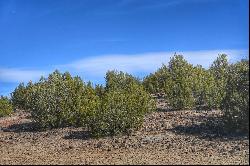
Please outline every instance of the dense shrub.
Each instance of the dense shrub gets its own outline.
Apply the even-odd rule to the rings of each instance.
[[[105,81],[106,79],[106,84],[105,88],[108,92],[109,91],[117,89],[129,89],[131,84],[135,84],[139,85],[141,84],[139,79],[134,77],[131,75],[127,73],[125,73],[121,71],[119,72],[114,70],[112,71],[108,71],[106,74]]]
[[[167,81],[169,78],[169,72],[167,66],[163,64],[161,68],[159,68],[156,72],[152,74],[152,73],[145,77],[142,83],[144,87],[148,92],[153,93],[164,93]]]
[[[216,59],[208,70],[199,65],[194,67],[185,60],[182,55],[176,55],[170,59],[168,66],[164,65],[154,73],[144,78],[143,82],[129,74],[116,71],[108,71],[106,75],[106,86],[99,85],[93,86],[91,82],[85,83],[78,77],[73,77],[67,72],[63,74],[56,70],[46,78],[42,78],[36,83],[30,83],[26,86],[21,83],[12,94],[12,100],[15,108],[24,109],[30,111],[33,119],[37,123],[39,127],[45,128],[71,126],[86,126],[92,135],[96,137],[110,135],[116,135],[122,133],[128,133],[134,129],[138,129],[142,124],[144,116],[155,109],[155,103],[148,93],[165,93],[165,97],[170,107],[174,109],[191,109],[195,107],[204,109],[223,108],[225,123],[228,128],[245,131],[249,131],[249,114],[248,110],[249,106],[249,70],[248,61],[242,61],[235,64],[229,65],[227,61],[227,56],[223,54]],[[1,98],[2,105],[10,104],[9,100]],[[6,107],[0,107],[5,109]]]
[[[194,106],[195,100],[192,92],[193,80],[193,66],[186,61],[183,57],[182,55],[175,55],[175,56],[171,58],[168,68],[169,72],[169,76],[167,80],[166,81],[165,88],[166,98],[170,105],[173,109],[178,109],[191,108]]]
[[[148,92],[152,93],[156,93],[160,91],[159,85],[156,75],[156,73],[152,74],[152,73],[150,74],[144,78],[143,83],[142,83],[144,87]]]
[[[15,88],[14,92],[11,93],[11,98],[13,105],[16,109],[22,109],[24,110],[28,108],[28,103],[29,105],[28,99],[30,96],[28,95],[32,94],[30,92],[32,86],[33,86],[32,82],[29,82],[26,87],[23,82],[18,85],[19,86]]]
[[[169,104],[172,108],[179,109],[195,107],[201,109],[222,109],[224,113],[224,120],[226,127],[230,130],[237,130],[249,132],[249,61],[247,60],[235,63],[230,65],[225,54],[222,54],[217,57],[208,70],[204,69],[202,66],[198,65],[194,67],[186,62],[182,56],[175,55],[170,61],[168,67],[165,66],[159,69],[153,74],[151,74],[144,79],[143,84],[146,90],[152,93],[159,93],[164,89],[166,94],[166,98]]]
[[[204,69],[201,65],[193,66],[184,59],[182,55],[175,55],[171,58],[168,66],[164,65],[156,71],[156,72],[145,77],[143,81],[143,85],[148,92],[153,93],[160,93],[164,92],[168,103],[174,109],[197,108],[207,109],[220,108],[223,97],[224,98],[226,90],[225,88],[227,80],[228,68],[229,65],[227,59],[227,55],[223,54],[218,56],[216,60],[212,64],[208,70]]]
[[[99,103],[98,98],[93,88],[85,85],[79,77],[73,77],[67,72],[63,74],[57,71],[56,71],[49,75],[47,79],[43,78],[32,86],[31,94],[28,100],[29,104],[28,108],[34,121],[38,123],[38,126],[43,128],[52,127],[62,127],[70,125],[83,125],[85,120],[86,115],[89,111],[97,108]]]
[[[195,100],[195,105],[197,109],[210,109],[215,108],[213,94],[214,90],[216,87],[215,80],[212,74],[201,66],[202,65],[198,65],[193,68],[193,80],[192,78],[193,86],[192,90],[193,92],[193,96]]]
[[[227,59],[227,55],[223,54],[222,54],[220,55],[219,55],[215,61],[214,61],[209,69],[209,71],[213,76],[215,80],[215,85],[212,92],[213,100],[214,107],[220,108],[222,103],[222,101],[225,96],[226,92],[226,88],[228,73],[229,64]]]
[[[26,104],[25,95],[26,91],[26,87],[25,87],[24,83],[21,83],[17,86],[19,87],[16,87],[14,91],[11,95],[12,97],[12,101],[15,108],[23,109],[25,107],[24,104],[25,102]]]
[[[222,103],[222,108],[224,112],[224,118],[226,126],[229,130],[238,130],[243,131],[248,133],[249,131],[249,61],[243,60],[245,61],[237,62],[237,63],[230,66],[229,71],[228,78],[226,86],[226,91],[225,96]]]
[[[95,87],[95,91],[98,96],[102,98],[104,96],[105,92],[105,87],[102,85],[97,84]]]
[[[58,71],[55,71],[46,78],[42,77],[37,83],[27,85],[21,84],[16,88],[12,95],[12,99],[17,107],[25,109],[29,111],[33,120],[37,123],[38,127],[45,128],[49,128],[69,126],[86,126],[92,135],[97,137],[107,135],[114,135],[122,133],[127,133],[134,129],[138,129],[142,123],[145,115],[155,109],[155,104],[148,93],[144,89],[139,80],[126,73],[114,71],[107,72],[106,79],[106,86],[98,85],[94,88],[91,82],[85,83],[78,77],[73,77],[67,72],[62,74]]]
[[[89,129],[93,135],[97,137],[101,136],[110,135],[116,135],[122,133],[127,133],[134,129],[138,129],[141,125],[143,121],[144,116],[155,109],[155,104],[148,93],[143,89],[142,85],[140,85],[136,79],[125,73],[112,71],[107,73],[106,81],[106,90],[104,95],[102,99],[101,109],[94,112],[92,117],[91,115],[87,124]]]
[[[11,114],[13,110],[12,105],[10,100],[6,97],[1,96],[0,99],[0,117],[7,116]]]
[[[148,92],[153,93],[165,93],[165,96],[169,105],[170,106],[174,109],[178,109],[191,108],[194,106],[195,102],[195,97],[193,93],[194,87],[194,83],[193,79],[197,79],[198,81],[198,78],[194,76],[193,66],[186,61],[183,57],[182,55],[173,55],[175,56],[170,59],[168,66],[164,65],[160,68],[153,74],[148,75],[150,76],[145,77],[143,81],[143,85]]]

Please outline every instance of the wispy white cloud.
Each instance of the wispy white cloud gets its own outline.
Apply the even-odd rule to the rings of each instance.
[[[208,68],[216,58],[217,56],[218,58],[218,54],[227,54],[229,62],[232,63],[239,60],[243,58],[247,58],[249,54],[249,50],[243,49],[239,50],[209,50],[191,51],[177,52],[177,53],[184,55],[185,59],[189,62],[195,65],[199,64],[206,68]]]
[[[72,70],[85,73],[89,75],[90,74],[97,76],[104,75],[107,70],[111,70],[115,69],[125,71],[131,73],[143,72],[146,73],[153,72],[163,64],[161,63],[168,63],[170,59],[174,54],[176,52],[153,52],[151,53],[138,54],[130,55],[106,55],[87,58],[76,61],[64,66],[64,68],[68,68]],[[248,56],[248,50],[202,50],[200,51],[177,51],[176,54],[180,54],[184,56],[189,62],[195,65],[200,64],[207,69],[209,66],[215,59],[218,55],[224,53],[228,55],[229,61],[235,61]]]
[[[28,70],[13,68],[0,68],[0,82],[27,82],[31,80],[34,81],[39,79],[42,75],[46,75],[48,72],[49,71],[35,70]]]
[[[101,56],[89,57],[71,62],[72,63],[55,66],[48,70],[32,70],[14,69],[10,68],[6,69],[0,69],[0,82],[27,82],[30,80],[34,81],[39,79],[41,75],[47,76],[46,75],[57,68],[61,71],[69,71],[75,75],[79,75],[86,80],[90,80],[96,82],[102,82],[105,75],[106,71],[115,69],[127,72],[142,77],[146,74],[156,71],[163,63],[167,64],[175,52],[150,52],[152,53],[132,54],[128,55],[124,54],[102,55]],[[203,50],[199,51],[176,51],[176,54],[182,54],[187,61],[195,65],[199,64],[206,68],[208,68],[218,55],[223,53],[227,54],[230,62],[233,62],[242,58],[246,58],[249,54],[249,50]]]
[[[153,70],[162,63],[165,56],[165,54],[163,53],[146,53],[146,54],[124,55],[106,55],[88,58],[78,60],[69,64],[64,67],[69,68],[70,68],[76,71],[81,71],[81,72],[85,71],[87,73],[92,73],[95,75],[102,75],[108,70],[114,70],[112,69],[120,70],[128,72],[144,71],[148,72]]]

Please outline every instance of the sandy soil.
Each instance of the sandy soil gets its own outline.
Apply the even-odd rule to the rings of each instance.
[[[32,123],[27,114],[19,111],[10,117],[0,118],[0,164],[249,164],[249,140],[248,136],[236,135],[227,135],[221,134],[220,123],[220,111],[197,111],[191,110],[175,111],[171,111],[164,109],[164,103],[158,102],[159,110],[147,116],[141,130],[133,133],[128,136],[109,137],[98,139],[91,139],[83,128],[75,128],[71,127],[39,132],[32,129]],[[212,125],[205,125],[207,121],[213,122]]]

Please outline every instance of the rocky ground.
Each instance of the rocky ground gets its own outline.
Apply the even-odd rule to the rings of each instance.
[[[71,127],[46,131],[34,131],[32,128],[33,125],[27,114],[20,111],[16,112],[10,117],[0,118],[0,164],[249,164],[249,137],[240,135],[228,135],[222,134],[220,119],[221,114],[220,111],[199,111],[191,110],[175,111],[167,110],[163,101],[158,100],[158,111],[151,114],[146,117],[142,129],[127,136],[108,137],[99,139],[92,139],[84,129]],[[207,121],[211,122],[209,126]]]

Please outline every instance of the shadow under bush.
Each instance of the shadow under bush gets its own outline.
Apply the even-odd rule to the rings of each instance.
[[[78,139],[87,140],[91,138],[91,135],[89,131],[72,131],[70,132],[69,133],[69,134],[64,136],[63,138],[66,139]]]
[[[8,126],[10,127],[5,127],[1,129],[5,132],[14,132],[18,133],[23,132],[35,132],[44,131],[44,129],[40,128],[38,124],[34,122],[25,122],[27,123],[15,124]]]
[[[193,124],[188,126],[180,125],[177,126],[169,130],[179,134],[183,134],[194,135],[199,137],[203,139],[213,139],[217,138],[236,139],[244,139],[249,137],[249,134],[241,132],[237,132],[233,130],[227,130],[227,128],[225,126],[223,119],[223,117],[213,117],[209,118],[205,121],[198,124]]]

